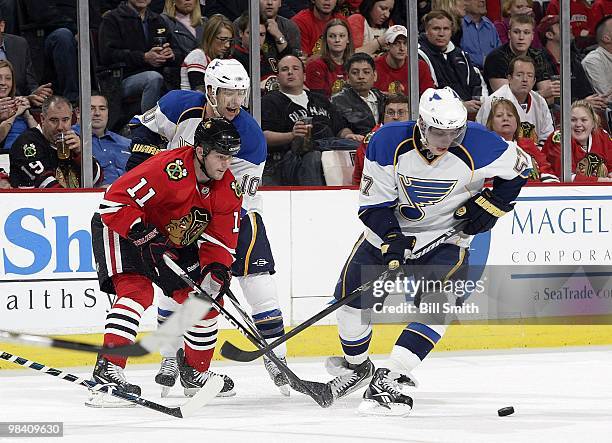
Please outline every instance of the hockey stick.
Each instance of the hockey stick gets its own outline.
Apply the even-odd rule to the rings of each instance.
[[[114,347],[108,347],[81,342],[77,342],[43,336],[0,330],[0,341],[23,343],[46,347],[50,347],[102,354],[126,356],[142,356],[157,351],[161,345],[173,342],[177,336],[181,336],[185,330],[196,323],[207,314],[212,307],[211,302],[195,297],[191,297],[184,302],[159,328],[139,341],[133,344]]]
[[[239,348],[227,341],[222,345],[220,352],[222,356],[230,360],[245,362],[252,361],[260,357],[281,344],[285,342],[328,315],[345,305],[360,297],[362,292],[368,289],[377,281],[382,281],[393,275],[401,270],[401,268],[396,271],[386,270],[380,275],[374,279],[363,284],[354,290],[348,295],[340,300],[336,301],[321,311],[297,326],[265,347],[254,351],[246,351]],[[466,222],[463,221],[430,242],[412,254],[411,259],[416,259],[421,257],[435,248],[451,237],[459,233]]]
[[[0,358],[22,366],[42,372],[85,387],[93,391],[104,392],[116,397],[137,405],[169,415],[179,418],[189,417],[215,397],[222,389],[224,382],[221,376],[214,376],[208,379],[204,387],[197,392],[195,396],[181,406],[175,407],[169,407],[145,399],[137,395],[125,392],[117,389],[113,386],[96,382],[92,380],[87,380],[72,374],[8,353],[0,351]]]
[[[242,334],[257,347],[261,349],[268,345],[239,303],[235,296],[228,288],[225,292],[233,303],[247,325],[254,330],[252,332],[244,326],[229,312],[224,307],[208,294],[195,282],[187,275],[183,269],[179,266],[168,256],[164,254],[163,259],[167,266],[174,272],[197,293],[197,297],[201,297],[212,303],[213,307],[237,329]],[[290,386],[296,390],[309,396],[319,404],[323,408],[329,407],[333,402],[333,396],[330,388],[325,384],[301,379],[294,373],[271,351],[264,352],[290,380]]]

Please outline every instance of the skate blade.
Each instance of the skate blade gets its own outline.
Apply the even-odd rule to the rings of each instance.
[[[227,397],[232,397],[236,395],[236,391],[234,389],[230,389],[232,390],[224,392],[220,392],[215,396],[218,397],[224,398]],[[193,397],[199,390],[199,388],[184,388],[184,395],[187,397]]]
[[[84,403],[86,406],[94,408],[127,408],[136,407],[137,405],[128,401],[115,397],[105,392],[90,391],[90,394],[88,398]]]
[[[369,400],[363,399],[357,410],[357,414],[365,416],[383,416],[406,417],[411,413],[412,409],[409,405],[401,404],[382,405],[378,402],[374,400]]]
[[[161,398],[167,398],[169,394],[170,390],[170,387],[166,386],[161,386],[161,395],[160,393]]]

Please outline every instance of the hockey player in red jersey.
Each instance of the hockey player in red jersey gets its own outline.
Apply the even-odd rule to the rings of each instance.
[[[167,252],[195,279],[202,282],[203,290],[216,297],[229,283],[234,251],[237,243],[242,199],[241,190],[229,168],[232,158],[240,148],[240,136],[232,124],[224,118],[213,118],[202,121],[195,131],[194,147],[188,146],[160,153],[122,176],[107,189],[98,211],[92,219],[93,245],[101,291],[118,295],[106,318],[104,346],[117,346],[133,343],[136,338],[141,315],[153,302],[153,282],[167,295],[179,303],[186,301],[189,290],[163,262],[162,255]],[[184,347],[177,352],[181,382],[187,395],[192,395],[205,384],[211,373],[209,367],[216,343],[218,311],[211,311],[200,322],[184,331]],[[125,391],[140,395],[140,387],[128,382],[123,373],[127,358],[109,355],[99,355],[93,373],[95,382],[114,384]],[[221,396],[233,395],[233,381],[225,375]]]

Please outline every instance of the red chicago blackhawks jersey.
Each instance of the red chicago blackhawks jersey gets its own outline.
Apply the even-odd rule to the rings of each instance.
[[[196,180],[192,147],[184,147],[161,152],[125,174],[115,181],[107,190],[99,210],[103,223],[125,238],[132,225],[138,221],[153,225],[179,247],[186,246],[198,240],[205,240],[200,246],[200,261],[202,266],[212,262],[220,262],[229,267],[233,261],[233,256],[237,241],[242,197],[240,189],[231,171],[227,170],[221,180],[210,182],[204,185],[198,184]]]

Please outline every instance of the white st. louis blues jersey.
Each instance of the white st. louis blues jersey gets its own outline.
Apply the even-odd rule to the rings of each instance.
[[[412,121],[385,124],[371,137],[367,148],[359,197],[360,214],[370,208],[391,207],[403,233],[417,237],[416,250],[448,230],[458,222],[453,216],[454,211],[472,196],[482,190],[485,179],[497,177],[508,181],[520,177],[526,178],[532,168],[530,157],[514,143],[505,141],[478,123],[468,122],[465,138],[460,146],[452,147],[444,154],[429,162],[418,148],[414,139],[416,124]],[[366,239],[376,247],[380,247],[382,239],[366,226]],[[466,247],[470,244],[471,238],[455,236],[446,242]]]
[[[133,123],[140,123],[167,141],[167,148],[171,149],[192,144],[196,128],[204,116],[206,101],[205,95],[199,91],[181,90],[173,90],[162,97],[156,106],[143,114],[135,117]],[[265,162],[267,155],[267,146],[263,132],[253,117],[242,109],[232,121],[241,138],[241,147],[238,153],[233,159],[230,168],[240,185],[243,192],[243,210],[248,211],[262,212],[261,203],[257,191],[260,184]]]

